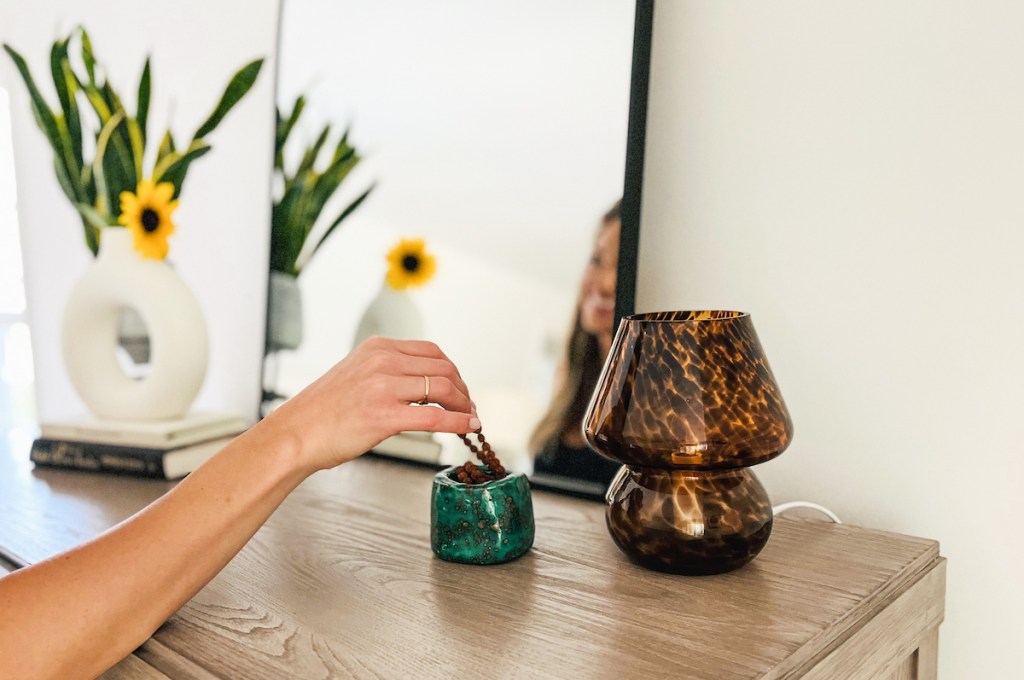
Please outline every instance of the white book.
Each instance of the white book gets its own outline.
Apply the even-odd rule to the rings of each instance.
[[[45,422],[40,425],[41,437],[47,439],[165,449],[181,447],[207,440],[239,434],[247,429],[250,424],[243,418],[223,413],[205,412],[194,412],[180,419],[152,421],[140,421],[100,420],[88,416],[61,422]]]

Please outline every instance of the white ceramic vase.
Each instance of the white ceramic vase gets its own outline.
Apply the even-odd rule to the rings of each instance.
[[[102,231],[98,257],[73,290],[66,307],[62,330],[63,357],[72,384],[85,404],[97,418],[115,420],[160,420],[184,417],[203,383],[208,359],[207,331],[201,309],[194,295],[169,264],[163,261],[142,258],[132,247],[132,234],[125,228],[110,227]],[[150,370],[145,377],[134,379],[124,374],[117,360],[119,314],[123,308],[134,308],[143,320],[150,338]]]
[[[408,292],[393,289],[385,282],[376,296],[368,306],[358,326],[353,345],[356,346],[368,338],[374,336],[381,336],[396,339],[423,339],[425,335],[423,318],[418,308]]]

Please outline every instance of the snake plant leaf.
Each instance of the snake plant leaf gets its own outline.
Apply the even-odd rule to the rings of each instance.
[[[73,185],[65,167],[56,154],[53,158],[55,173],[59,184],[64,193],[72,203],[77,202],[77,196]]]
[[[54,161],[55,173],[59,183],[73,205],[84,205],[75,203],[74,197],[74,193],[69,184],[65,169],[55,156]],[[87,246],[95,257],[98,251],[98,242],[95,228],[83,219],[84,238]]]
[[[310,230],[322,211],[328,200],[359,161],[354,149],[350,149],[348,153],[333,163],[322,175],[317,178],[308,198],[306,219]]]
[[[99,87],[99,90],[111,112],[122,111],[126,110],[117,94],[108,81],[104,81]]]
[[[282,129],[285,121],[282,119],[280,108],[275,107],[275,144],[274,167],[274,171],[283,171],[283,146],[279,142]]]
[[[214,130],[228,113],[249,90],[255,82],[257,78],[263,63],[263,59],[258,59],[243,67],[234,74],[221,98],[210,117],[199,127],[193,137],[193,141],[201,139]]]
[[[93,162],[93,171],[97,190],[96,209],[101,213],[108,213],[112,212],[116,204],[116,198],[108,191],[106,166],[104,166],[107,148],[117,127],[124,120],[124,111],[118,111],[105,124],[97,138],[95,156]],[[113,186],[125,186],[120,183]]]
[[[176,148],[171,131],[168,129],[162,139],[158,148],[157,163],[159,163],[163,158],[172,153],[175,152]]]
[[[307,262],[319,249],[339,225],[363,203],[377,185],[372,185],[341,212],[337,218],[331,223],[312,249],[308,254],[305,261]]]
[[[130,177],[133,188],[142,179],[141,172],[136,172],[136,165],[141,169],[141,157],[137,163],[133,149],[134,145],[131,136],[130,127],[126,125],[117,128],[114,133],[115,139],[115,149],[126,172]],[[123,111],[127,120],[128,116],[127,111],[121,100],[107,80],[100,87],[100,91],[112,112]]]
[[[79,203],[74,205],[83,219],[83,226],[85,229],[85,237],[86,243],[94,255],[98,252],[99,236],[100,230],[107,226],[111,226],[98,211],[91,206]]]
[[[74,194],[79,201],[86,197],[80,182],[80,178],[71,149],[71,140],[66,130],[62,130],[62,120],[59,124],[57,115],[50,109],[37,88],[27,64],[20,54],[5,43],[4,48],[15,64],[29,92],[32,111],[37,124],[49,142],[64,170]]]
[[[331,163],[334,164],[354,151],[353,147],[348,142],[348,130],[346,130],[336,147]]]
[[[153,182],[171,182],[174,186],[173,198],[177,198],[181,191],[186,174],[191,163],[211,150],[211,146],[200,141],[194,141],[183,155],[175,152],[165,157],[161,163],[166,163],[162,168],[158,162],[158,169],[154,169]]]
[[[272,210],[271,251],[271,270],[297,274],[294,265],[305,238],[304,223],[301,216],[303,198],[313,183],[308,178],[305,180],[301,179],[286,190],[281,200],[274,204]]]
[[[172,150],[164,156],[155,165],[152,176],[152,181],[158,182],[165,173],[170,165],[181,159],[183,155],[193,149],[203,146],[210,146],[205,143],[200,141],[193,141],[184,153],[173,150],[173,139],[170,143]],[[165,136],[165,140],[170,139],[169,134]]]
[[[75,168],[68,170],[80,173],[83,164],[81,124],[76,100],[77,84],[73,77],[69,77],[70,66],[68,60],[68,39],[56,41],[51,48],[50,61],[51,73],[63,114],[70,140],[70,146],[75,162]]]
[[[96,63],[90,39],[84,28],[79,28],[81,44],[82,59],[85,65],[87,78],[83,81],[76,72],[75,76],[79,86],[86,95],[87,99],[100,119],[100,126],[105,125],[113,113],[103,97],[97,78]]]
[[[314,166],[322,148],[326,142],[330,131],[330,125],[327,125],[323,130],[314,143],[305,153],[296,171],[296,176],[303,175],[314,170]]]
[[[287,231],[286,229],[287,241],[285,250],[292,273],[297,275],[298,270],[295,266],[304,244],[310,227],[310,222],[308,216],[309,209],[307,205],[312,187],[316,179],[309,174],[301,176],[299,181],[294,184],[297,194],[290,210],[286,215]]]
[[[79,30],[80,34],[82,58],[88,77],[91,82],[95,82],[95,60],[91,40],[83,26]]]
[[[95,189],[91,175],[92,171],[89,163],[85,160],[82,143],[82,133],[81,116],[78,104],[78,95],[80,91],[66,55],[63,66],[63,72],[65,79],[65,84],[69,93],[69,109],[65,116],[69,121],[68,125],[73,130],[77,130],[79,139],[77,143],[72,138],[73,151],[78,162],[80,174],[80,183],[89,201],[95,200]]]
[[[88,221],[90,225],[97,229],[100,229],[109,226],[115,226],[116,223],[112,223],[105,219],[94,207],[84,204],[75,204],[75,207],[84,219]]]
[[[151,90],[151,80],[150,57],[147,56],[140,79],[138,91],[136,114],[135,117],[144,147],[147,136],[148,113],[149,109]]]
[[[136,178],[141,181],[143,177],[143,169],[144,143],[143,135],[138,121],[134,118],[126,117],[126,125],[131,146],[132,156],[134,163],[134,170]]]
[[[296,100],[290,113],[287,120],[282,120],[279,110],[277,114],[278,122],[276,130],[275,149],[275,166],[279,169],[283,169],[283,149],[305,106],[305,98],[300,95]]]
[[[123,108],[116,96],[110,97],[103,89],[109,90],[109,85],[105,83],[99,85],[92,79],[84,82],[80,81],[82,89],[99,120],[101,128],[107,124],[113,115]],[[130,140],[117,135],[114,142],[115,149],[119,156],[121,161],[125,166],[134,167],[134,162],[129,152]]]
[[[87,100],[93,108],[96,113],[101,125],[105,124],[113,114],[103,97],[101,92],[94,81],[79,81],[79,84],[86,96]]]
[[[82,168],[81,179],[83,185],[91,196],[90,201],[95,200],[95,187],[93,181],[93,171],[90,163],[84,163]]]
[[[134,181],[134,174],[130,167],[126,168],[119,159],[119,154],[107,152],[100,166],[106,190],[105,199],[102,203],[107,210],[116,215],[118,213],[120,193],[125,190],[135,191],[137,185]],[[117,147],[120,140],[115,134],[111,140],[111,145]],[[101,205],[100,194],[98,190],[96,198],[93,205]],[[95,182],[97,165],[94,163],[93,171]]]
[[[113,135],[110,142],[115,152],[104,163],[104,168],[110,185],[130,187],[134,189],[137,185],[139,177],[136,172],[135,158],[131,150],[131,142],[129,134],[125,131]],[[101,129],[106,126],[114,115],[120,111],[123,115],[124,111],[116,95],[110,96],[108,84],[97,85],[95,80],[81,82],[82,89],[100,121]],[[106,88],[109,93],[105,95],[102,88]],[[115,177],[120,179],[114,182]]]

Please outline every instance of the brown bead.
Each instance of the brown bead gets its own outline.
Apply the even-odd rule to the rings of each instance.
[[[470,450],[490,471],[489,474],[468,460],[463,466],[457,468],[456,477],[464,483],[481,483],[506,477],[507,472],[500,462],[495,453],[483,434],[481,428],[476,431],[476,438],[480,446],[475,445],[468,435],[462,434],[457,435]]]

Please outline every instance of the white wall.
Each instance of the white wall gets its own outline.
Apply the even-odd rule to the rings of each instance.
[[[49,71],[49,48],[54,38],[82,23],[87,27],[99,60],[108,67],[110,79],[132,110],[145,53],[152,53],[153,92],[149,125],[151,136],[162,135],[169,121],[177,140],[188,139],[213,108],[233,72],[256,57],[268,57],[256,85],[208,139],[214,149],[192,166],[184,187],[168,258],[197,296],[206,318],[210,341],[209,369],[195,408],[224,410],[255,418],[258,410],[265,317],[266,281],[269,241],[269,193],[273,140],[273,106],[278,0],[249,1],[242,12],[236,3],[215,3],[187,0],[173,6],[124,0],[50,0],[40,3],[0,0],[0,41],[7,42],[24,55],[46,97],[56,103]],[[8,91],[11,101],[15,159],[29,315],[33,336],[40,418],[46,421],[85,411],[66,376],[60,353],[59,330],[65,299],[92,259],[83,241],[80,219],[55,182],[50,148],[31,117],[26,90],[6,53],[0,56],[0,85]]]
[[[1024,628],[1024,551],[1019,533],[1024,475],[1024,397],[1024,273],[1024,200],[1024,40],[1024,5],[1002,1],[868,0],[854,3],[663,0],[657,4],[638,291],[639,309],[720,307],[750,310],[793,416],[797,435],[788,452],[757,470],[776,503],[799,498],[824,503],[852,523],[938,539],[949,562],[946,621],[941,630],[941,677],[950,679],[1021,677],[1019,646]]]

